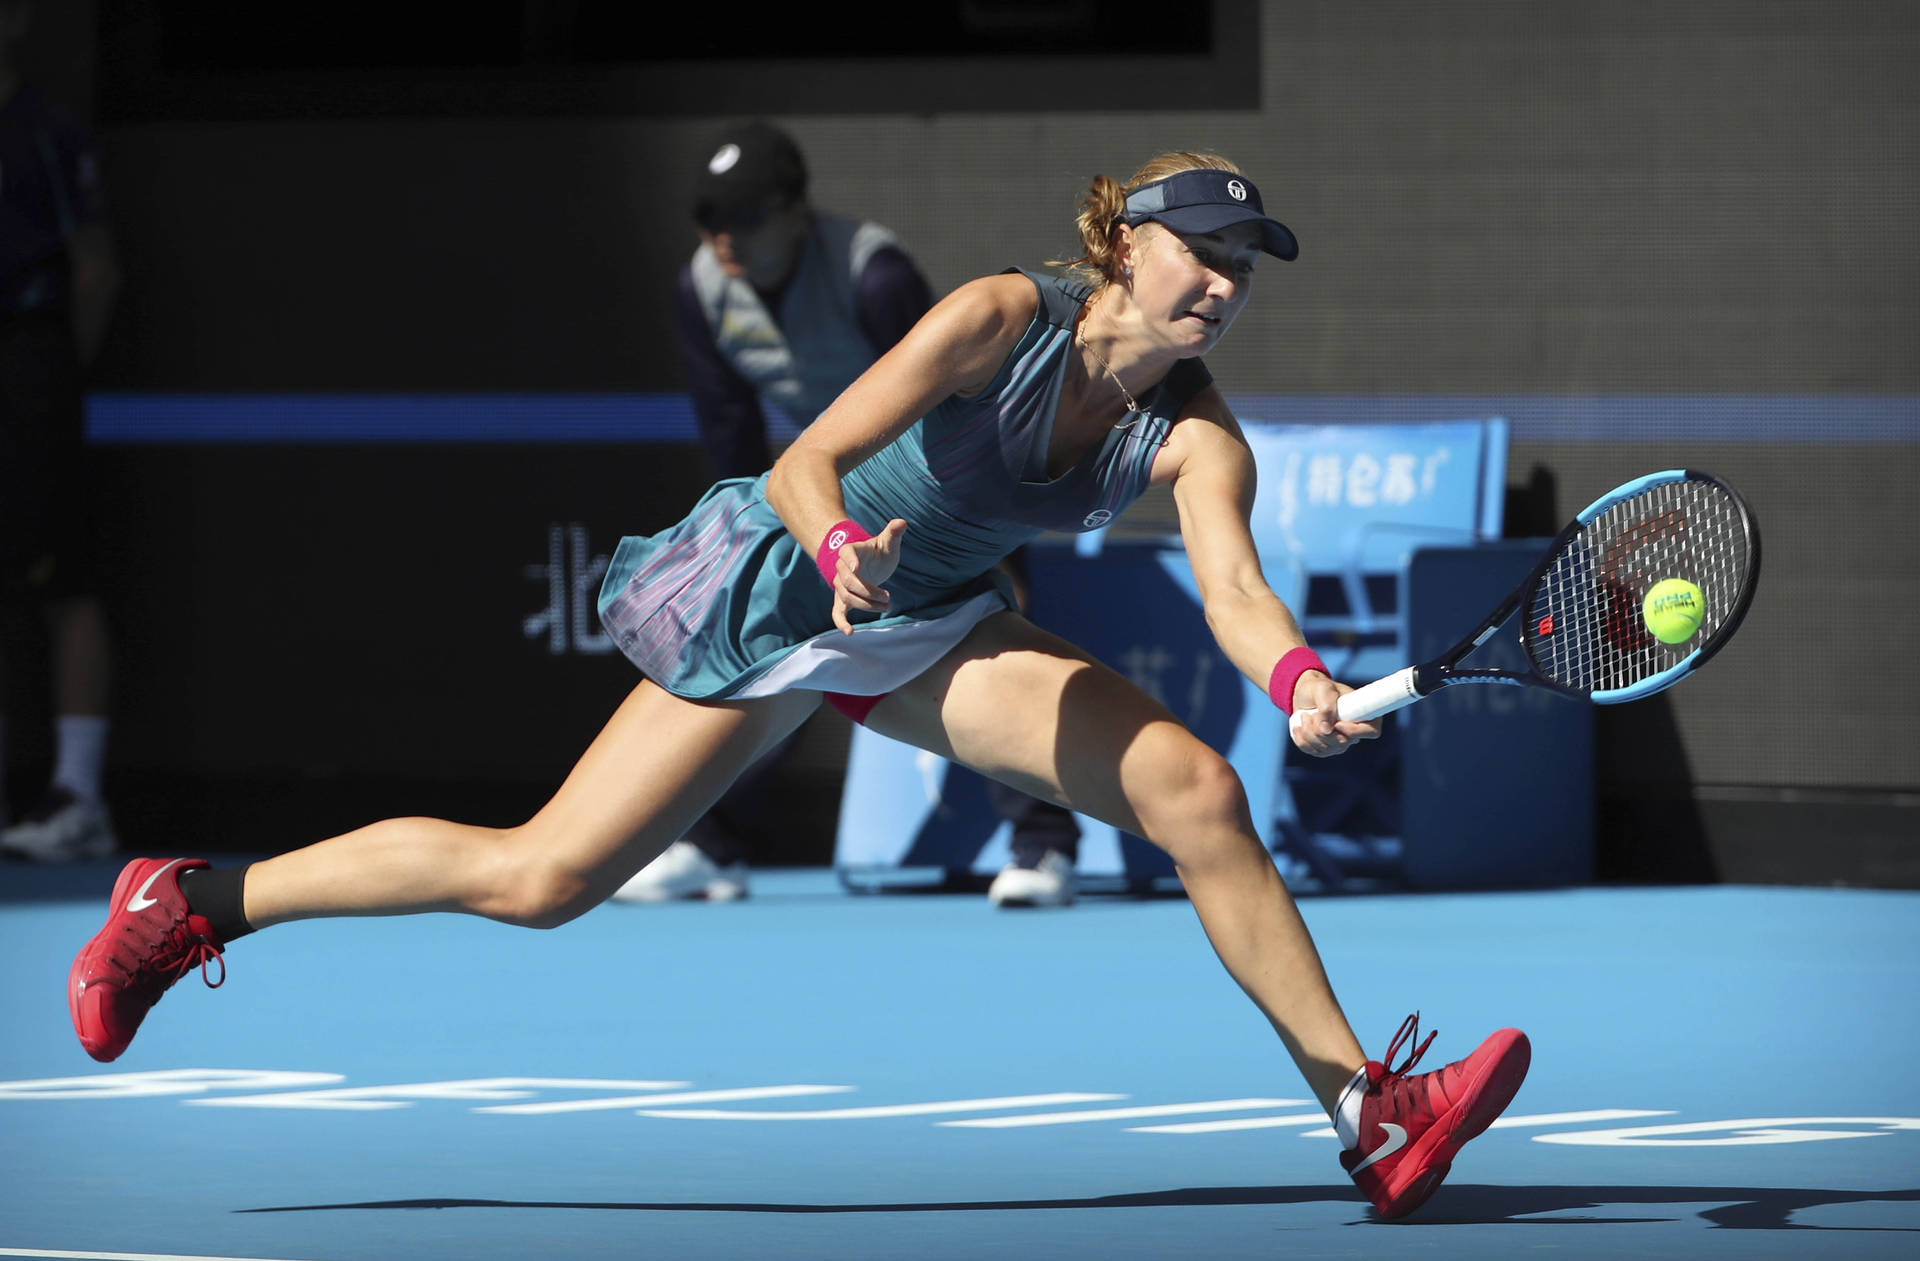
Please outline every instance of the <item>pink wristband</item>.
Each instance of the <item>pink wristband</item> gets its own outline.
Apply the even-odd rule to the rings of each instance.
[[[868,540],[872,537],[857,523],[851,520],[843,520],[831,528],[824,537],[816,554],[816,564],[823,579],[831,589],[834,584],[837,569],[839,549],[849,543]]]
[[[1293,695],[1300,676],[1311,669],[1330,674],[1323,661],[1309,647],[1301,646],[1291,650],[1278,661],[1270,677],[1268,691],[1270,698],[1277,707],[1290,716],[1293,712]]]

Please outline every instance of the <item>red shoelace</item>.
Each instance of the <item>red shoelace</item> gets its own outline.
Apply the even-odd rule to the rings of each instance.
[[[150,949],[140,921],[130,920],[122,929],[133,941],[123,943],[123,949],[109,953],[109,961],[126,975],[128,989],[135,989],[148,996],[151,1004],[197,964],[200,968],[204,984],[217,989],[225,980],[224,962],[219,949],[207,936],[190,931],[185,917],[174,919],[159,936],[159,941]],[[208,972],[208,964],[217,961],[220,965],[220,979],[215,981]],[[140,959],[144,956],[144,965],[127,963],[127,958]]]
[[[1385,1071],[1374,1084],[1382,1087],[1391,1079],[1402,1079],[1419,1061],[1437,1035],[1437,1031],[1432,1031],[1410,1051],[1406,1060],[1396,1068],[1391,1066],[1395,1056],[1403,1046],[1419,1035],[1419,1013],[1415,1012],[1406,1019],[1394,1037],[1380,1063]]]

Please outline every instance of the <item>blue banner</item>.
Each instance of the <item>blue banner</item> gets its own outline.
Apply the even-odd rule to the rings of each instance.
[[[695,418],[687,396],[667,393],[352,395],[256,394],[150,394],[101,392],[88,399],[88,438],[98,444],[263,443],[633,443],[698,441]],[[1920,441],[1920,395],[1301,395],[1261,394],[1228,397],[1236,413],[1251,426],[1266,423],[1346,426],[1424,424],[1472,416],[1505,416],[1514,441],[1533,443],[1701,442],[1870,443]],[[798,432],[792,421],[769,407],[769,426],[776,443]]]

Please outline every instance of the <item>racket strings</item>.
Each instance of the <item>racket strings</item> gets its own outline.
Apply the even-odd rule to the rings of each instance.
[[[1741,508],[1714,482],[1688,479],[1655,485],[1604,510],[1563,547],[1536,587],[1523,639],[1540,672],[1558,684],[1588,693],[1627,688],[1671,668],[1712,637],[1734,608],[1748,569],[1748,539]],[[1704,596],[1703,622],[1697,633],[1679,644],[1664,644],[1647,632],[1641,608],[1649,588],[1667,578],[1683,578],[1699,586]]]

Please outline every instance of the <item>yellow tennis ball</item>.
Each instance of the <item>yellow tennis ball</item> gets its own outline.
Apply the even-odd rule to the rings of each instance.
[[[1703,593],[1696,584],[1681,578],[1670,578],[1653,585],[1643,603],[1643,618],[1650,632],[1663,643],[1678,644],[1692,637],[1701,627],[1705,610]]]

